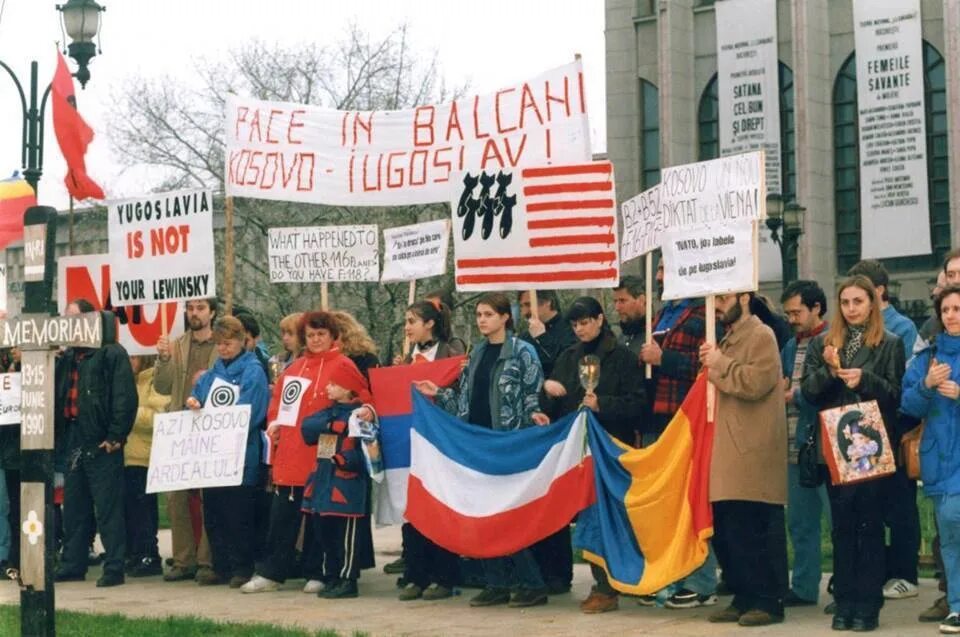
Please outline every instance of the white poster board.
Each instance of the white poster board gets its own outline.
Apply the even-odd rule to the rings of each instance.
[[[0,426],[7,425],[18,425],[21,421],[21,373],[2,373],[0,376]]]
[[[110,263],[112,267],[111,298],[114,306],[209,298],[216,296],[216,274],[213,232],[213,192],[185,190],[107,202]]]
[[[622,203],[621,208],[622,228],[621,263],[625,263],[660,247],[663,233],[663,216],[660,204],[660,183]]]
[[[931,253],[926,147],[926,117],[924,99],[924,70],[920,0],[855,0],[853,4],[856,51],[860,177],[861,253],[862,258],[881,258]]]
[[[58,313],[63,315],[69,302],[81,298],[90,301],[97,310],[106,309],[114,312],[117,317],[117,339],[130,355],[146,355],[157,354],[156,345],[162,330],[161,310],[167,313],[168,338],[172,341],[181,336],[185,330],[183,321],[184,303],[179,301],[157,304],[114,307],[110,293],[111,287],[111,274],[110,257],[105,254],[61,256],[57,261],[57,299]]]
[[[384,263],[381,282],[409,281],[443,275],[446,271],[450,232],[450,220],[437,220],[411,225],[384,229]]]
[[[377,225],[355,225],[350,226],[299,227],[273,228],[269,230],[268,247],[270,278],[272,283],[301,283],[363,281],[379,281],[379,233]]]
[[[777,34],[777,2],[769,0],[724,0],[715,4],[717,47],[717,63],[720,155],[724,156],[762,149],[766,151],[765,160],[767,194],[782,193],[781,175],[780,100]]]
[[[758,288],[758,246],[756,225],[766,216],[765,183],[763,150],[708,161],[665,168],[662,173],[661,207],[664,217],[664,232],[662,246],[664,269],[664,300],[670,300],[753,290]]]
[[[582,65],[579,60],[486,95],[468,94],[454,102],[398,111],[340,111],[302,104],[262,101],[231,95],[226,100],[225,186],[227,195],[298,202],[364,206],[423,204],[448,200],[450,174],[465,170],[494,172],[519,166],[590,161],[591,154]]]
[[[154,493],[190,489],[240,485],[242,481],[248,432],[250,424],[250,405],[161,413],[155,415],[150,461],[147,477],[146,493]]]
[[[585,164],[533,167],[493,173],[461,173],[450,187],[455,255],[455,280],[457,291],[526,290],[540,288],[571,289],[616,287],[619,280],[619,243],[613,165],[608,160]]]

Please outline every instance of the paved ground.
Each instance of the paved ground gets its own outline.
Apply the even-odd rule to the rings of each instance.
[[[199,588],[192,582],[166,583],[159,577],[127,580],[127,585],[111,589],[96,589],[94,583],[97,573],[91,571],[86,582],[57,585],[57,608],[95,612],[118,612],[131,616],[196,615],[215,620],[252,621],[312,628],[334,628],[348,634],[357,629],[373,635],[452,635],[463,636],[496,635],[640,635],[663,636],[764,635],[795,636],[835,635],[820,607],[789,610],[786,622],[777,626],[751,629],[707,623],[705,619],[712,609],[704,608],[688,611],[638,607],[631,599],[621,600],[621,610],[598,616],[582,615],[576,605],[589,591],[590,577],[587,566],[577,565],[573,593],[551,598],[549,605],[527,610],[505,608],[471,609],[466,602],[475,591],[467,590],[454,599],[435,602],[397,602],[394,576],[368,570],[361,580],[361,598],[331,602],[300,593],[303,581],[289,582],[281,592],[245,595],[225,587]],[[935,581],[923,581],[919,598],[889,602],[881,613],[880,635],[938,635],[937,624],[918,624],[915,616],[937,597]],[[386,563],[399,552],[400,538],[398,528],[375,530],[378,564]],[[18,591],[13,583],[0,583],[0,603],[19,603]],[[169,531],[161,532],[161,552],[169,555]]]

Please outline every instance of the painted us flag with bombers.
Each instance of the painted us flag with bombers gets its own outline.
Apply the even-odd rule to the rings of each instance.
[[[500,169],[494,172],[463,172],[451,176],[451,200],[455,255],[455,277],[457,291],[522,290],[538,288],[571,289],[616,286],[619,277],[618,233],[613,165],[608,160],[582,164]]]

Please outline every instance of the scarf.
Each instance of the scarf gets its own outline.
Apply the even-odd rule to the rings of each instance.
[[[866,329],[866,325],[854,326],[848,325],[847,332],[847,339],[841,351],[841,362],[844,367],[847,367],[863,346]]]
[[[796,338],[797,342],[799,343],[805,340],[814,338],[815,337],[826,330],[828,326],[828,322],[823,320],[820,324],[811,330],[807,331],[801,331],[797,333]]]

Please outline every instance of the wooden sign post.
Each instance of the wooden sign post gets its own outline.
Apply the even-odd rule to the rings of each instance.
[[[24,315],[18,320],[0,321],[0,347],[18,347],[22,350],[21,445],[21,524],[11,532],[21,533],[20,571],[17,578],[21,586],[21,632],[24,637],[55,636],[54,574],[53,569],[56,550],[54,527],[53,488],[54,474],[54,365],[56,349],[61,346],[99,347],[103,339],[104,314],[97,312],[67,317],[50,316],[54,265],[54,247],[57,213],[54,208],[37,206],[28,209],[25,215],[25,292]]]

